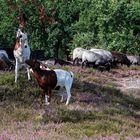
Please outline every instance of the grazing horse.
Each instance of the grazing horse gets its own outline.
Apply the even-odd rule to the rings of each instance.
[[[14,51],[13,51],[16,63],[15,68],[15,83],[17,82],[18,74],[19,76],[18,72],[19,70],[22,66],[26,67],[28,76],[28,80],[32,79],[30,77],[30,71],[28,66],[27,65],[26,63],[25,65],[25,60],[29,59],[30,57],[31,52],[29,47],[28,42],[27,34],[21,31],[21,29],[18,29],[17,33],[16,34],[16,42],[15,46]]]
[[[75,48],[73,51],[73,65],[79,65],[79,62],[82,61],[82,56],[84,52],[85,50],[86,52],[86,49],[78,47],[79,48]]]
[[[131,65],[130,61],[127,57],[126,54],[119,52],[111,52],[113,57],[113,65],[116,66],[118,65],[116,64],[127,65],[129,67]]]
[[[102,71],[104,68],[104,70],[108,70],[109,72],[110,68],[110,62],[109,64],[108,60],[104,59],[103,56],[97,53],[87,50],[88,51],[84,51],[82,55],[82,69],[85,64],[88,66],[92,64],[94,68],[95,67],[100,68],[98,69]]]

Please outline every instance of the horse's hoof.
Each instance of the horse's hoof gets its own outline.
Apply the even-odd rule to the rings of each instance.
[[[32,82],[32,79],[27,80],[30,82]]]

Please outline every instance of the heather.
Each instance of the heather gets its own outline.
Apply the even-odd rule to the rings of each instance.
[[[65,105],[65,102],[61,103],[60,98],[58,92],[54,92],[52,98],[51,105],[47,106],[44,105],[44,95],[43,91],[39,88],[33,76],[31,82],[27,81],[27,78],[24,70],[20,71],[21,74],[16,85],[14,82],[14,71],[8,72],[1,72],[0,81],[0,100],[1,98],[0,107],[0,139],[34,139],[32,140],[43,139],[41,140],[48,139],[52,140],[55,139],[72,139],[76,140],[95,139],[116,139],[114,140],[123,139],[138,139],[140,136],[139,112],[140,108],[140,100],[138,92],[140,89],[136,84],[139,84],[139,78],[140,76],[139,67],[134,67],[128,68],[124,66],[120,68],[112,70],[108,72],[100,72],[97,70],[90,68],[86,68],[82,69],[76,66],[64,66],[60,68],[73,71],[75,73],[75,77],[72,89],[72,97],[68,106]],[[124,83],[126,81],[131,89],[128,90]],[[136,81],[134,85],[133,79]],[[61,67],[59,66],[52,66],[55,67]]]

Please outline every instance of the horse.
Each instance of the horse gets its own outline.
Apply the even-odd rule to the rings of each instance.
[[[19,74],[19,70],[23,65],[27,70],[28,81],[29,80],[31,80],[29,66],[25,63],[25,59],[26,60],[30,58],[31,51],[29,46],[28,43],[27,33],[21,32],[23,31],[19,28],[17,32],[16,33],[16,42],[13,53],[15,58],[15,82],[16,84]]]
[[[113,57],[113,65],[116,66],[118,65],[116,64],[127,65],[128,67],[132,64],[131,63],[126,54],[119,52],[113,52],[115,51],[111,52]]]
[[[82,55],[82,69],[86,63],[86,66],[93,65],[93,67],[96,67],[100,70],[102,70],[102,68],[109,71],[110,69],[110,62],[109,64],[108,60],[104,59],[102,55],[89,50],[85,51],[84,51]]]
[[[85,50],[86,52],[86,49],[79,47],[77,49],[76,47],[73,51],[73,65],[79,65],[79,62],[82,61],[82,56],[84,52]]]
[[[60,88],[65,88],[67,96],[66,105],[68,105],[71,97],[71,89],[74,77],[74,73],[72,71],[68,71],[61,69],[56,69],[52,70],[48,68],[43,64],[37,60],[33,60],[32,59],[24,61],[29,65],[31,69],[30,69],[33,75],[37,81],[40,88],[44,90],[45,92],[45,105],[49,105],[50,104],[52,91],[53,90]],[[62,102],[63,100],[63,96],[62,94],[61,101]]]
[[[6,51],[4,50],[0,50],[0,70],[12,70],[12,69],[14,65],[12,61],[10,60],[8,55]]]

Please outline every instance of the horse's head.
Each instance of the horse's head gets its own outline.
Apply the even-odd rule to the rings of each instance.
[[[25,63],[31,67],[33,69],[40,69],[40,62],[35,59],[28,59],[30,60],[26,60]]]
[[[19,62],[22,63],[26,60],[24,59],[29,59],[30,55],[30,49],[28,45],[27,34],[21,31],[23,30],[19,29],[18,30],[16,33],[16,42],[14,50],[14,55],[17,59],[18,57]]]
[[[17,33],[16,34],[16,39],[19,43],[21,46],[22,47],[28,48],[27,47],[28,44],[27,39],[27,33],[24,33],[20,30],[22,29],[18,29]]]

